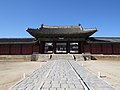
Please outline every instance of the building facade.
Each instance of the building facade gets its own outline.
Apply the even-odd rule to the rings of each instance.
[[[68,54],[66,53],[75,54],[89,53],[92,54],[102,54],[109,55],[113,54],[118,55],[120,54],[120,38],[108,37],[89,37],[96,32],[97,32],[97,30],[96,28],[86,29],[81,26],[82,25],[74,26],[51,26],[41,25],[41,27],[36,29],[30,28],[29,28],[26,30],[29,34],[33,36],[35,38],[0,38],[0,55],[30,55],[34,53],[43,54],[53,54],[51,53],[58,54]]]

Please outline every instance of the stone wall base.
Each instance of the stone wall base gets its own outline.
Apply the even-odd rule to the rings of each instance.
[[[31,61],[31,55],[0,55],[0,61]]]
[[[120,55],[100,55],[102,54],[94,55],[92,53],[91,58],[93,60],[120,60]]]

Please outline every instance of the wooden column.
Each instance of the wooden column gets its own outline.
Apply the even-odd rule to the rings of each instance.
[[[45,43],[46,42],[40,41],[40,53],[43,54],[44,53]]]
[[[32,46],[32,55],[34,53],[33,50],[33,43]]]
[[[81,42],[78,42],[78,53],[81,54]]]
[[[89,43],[89,47],[90,53],[92,52],[91,49],[91,43]]]
[[[20,54],[22,55],[23,54],[22,51],[22,43],[20,46]]]
[[[9,55],[11,55],[11,45],[9,45]]]
[[[68,40],[66,47],[67,54],[68,53],[70,53],[70,42]]]
[[[79,48],[80,51],[79,52],[80,54],[85,52],[83,50],[83,44],[84,46],[83,42],[79,42],[80,44],[79,43],[80,50]]]
[[[112,52],[112,56],[114,53],[114,51],[113,44],[111,44]]]
[[[100,44],[101,52],[102,55],[103,53],[103,51],[102,44]]]
[[[56,43],[57,42],[53,41],[53,52],[55,55],[56,51]]]

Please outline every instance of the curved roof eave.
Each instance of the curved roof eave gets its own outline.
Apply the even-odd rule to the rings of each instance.
[[[29,29],[27,30],[26,30],[29,34],[36,38],[47,37],[52,37],[50,36],[54,37],[59,36],[57,37],[62,36],[68,37],[71,36],[72,38],[72,34],[74,36],[80,37],[80,36],[84,37],[88,37],[95,33],[97,30],[96,29],[94,30],[84,30],[86,31],[78,30],[80,31],[76,30],[78,31],[66,32],[49,32],[49,30],[47,30],[43,32],[42,30],[37,30]]]

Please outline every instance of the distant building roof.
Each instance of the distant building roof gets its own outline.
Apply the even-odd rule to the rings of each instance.
[[[0,44],[32,44],[36,42],[34,39],[35,38],[0,38]]]
[[[37,41],[36,42],[35,38],[0,38],[0,44],[35,44]],[[120,43],[120,37],[89,37],[87,40],[88,43]],[[74,41],[74,40],[73,39],[73,41]]]
[[[89,43],[120,43],[120,37],[89,37],[87,41]]]
[[[26,31],[30,33],[33,37],[38,38],[52,38],[65,37],[63,38],[67,37],[68,39],[68,37],[73,38],[79,38],[84,37],[84,38],[88,37],[96,32],[98,30],[96,28],[86,29],[82,28],[82,26],[81,25],[77,26],[51,26],[41,25],[41,27],[37,29],[28,28]]]

